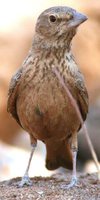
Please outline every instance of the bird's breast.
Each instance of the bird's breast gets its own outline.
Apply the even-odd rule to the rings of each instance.
[[[27,79],[23,79],[23,81],[20,85],[19,91],[19,95],[17,101],[17,112],[21,123],[24,129],[32,134],[34,134],[34,137],[41,140],[45,140],[51,138],[51,137],[58,138],[63,138],[67,136],[65,135],[75,132],[78,128],[80,123],[77,117],[76,112],[72,107],[70,100],[61,84],[55,75],[52,71],[47,71],[49,72],[40,73],[40,72],[35,75],[30,75],[30,79],[28,76],[28,81],[25,80]]]

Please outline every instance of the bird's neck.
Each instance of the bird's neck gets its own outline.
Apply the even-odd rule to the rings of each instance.
[[[49,51],[54,49],[53,48],[57,50],[58,52],[60,48],[60,51],[63,47],[66,51],[70,51],[71,47],[71,42],[76,33],[76,30],[72,30],[70,31],[65,33],[61,35],[49,37],[47,38],[46,36],[46,38],[42,36],[37,33],[35,34],[34,39],[32,45],[32,49],[37,52],[39,51],[39,54],[41,50],[45,51]]]
[[[34,38],[32,46],[32,52],[31,50],[32,55],[35,55],[35,57],[39,57],[41,62],[48,63],[48,66],[52,68],[53,66],[58,67],[60,71],[65,69],[66,72],[67,70],[69,74],[69,71],[72,75],[72,76],[76,74],[78,70],[77,65],[74,60],[74,58],[71,51],[71,43],[72,39],[74,36],[76,32],[74,30],[73,32],[62,35],[57,38],[57,40],[54,40],[54,38],[51,38],[50,42],[49,39],[45,39],[45,40],[41,37],[36,34],[36,36]]]

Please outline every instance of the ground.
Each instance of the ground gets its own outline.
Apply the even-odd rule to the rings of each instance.
[[[97,174],[82,174],[78,175],[78,184],[76,187],[69,189],[65,189],[64,186],[69,182],[71,175],[69,174],[68,173],[66,177],[65,174],[61,175],[62,174],[56,174],[51,177],[47,178],[40,177],[36,177],[32,178],[33,184],[32,186],[26,186],[22,188],[18,188],[18,186],[17,185],[20,180],[20,178],[15,178],[8,181],[4,181],[0,183],[0,200],[46,200],[77,200],[100,200],[100,181],[97,180]]]

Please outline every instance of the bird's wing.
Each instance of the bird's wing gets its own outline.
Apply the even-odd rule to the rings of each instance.
[[[20,126],[21,126],[17,113],[16,108],[16,104],[17,94],[18,88],[20,81],[22,73],[22,68],[18,70],[16,74],[12,77],[9,88],[8,95],[7,107],[7,111],[14,117]]]
[[[77,101],[79,108],[80,111],[83,119],[83,121],[85,121],[88,111],[89,102],[88,93],[84,83],[84,81],[78,80],[77,80],[75,84],[75,86],[77,94]]]

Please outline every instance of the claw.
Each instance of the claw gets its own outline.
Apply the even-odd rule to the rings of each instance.
[[[24,185],[31,186],[32,186],[32,182],[29,177],[30,176],[27,175],[23,176],[21,181],[18,185],[18,187],[23,187]]]
[[[73,187],[77,185],[77,178],[76,177],[72,177],[72,180],[71,181],[67,186],[68,189]]]
[[[77,177],[72,177],[72,178],[71,182],[67,185],[64,185],[60,188],[65,189],[69,189],[75,186],[77,186]]]

